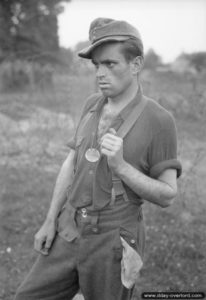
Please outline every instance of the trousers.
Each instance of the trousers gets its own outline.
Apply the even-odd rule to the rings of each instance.
[[[138,220],[138,214],[136,208],[135,220],[137,219],[135,228],[136,236],[129,228],[133,217],[127,214],[127,209],[120,213],[121,209],[112,214],[108,211],[100,217],[100,222],[95,225],[95,231],[92,225],[92,217],[88,214],[82,216],[79,212],[76,218],[77,227],[80,233],[78,237],[69,242],[57,234],[48,256],[39,255],[31,270],[16,293],[15,300],[70,300],[81,290],[85,300],[129,300],[132,296],[133,288],[128,289],[122,285],[121,278],[122,245],[120,237],[123,236],[129,243],[131,240],[133,248],[137,246],[140,255],[144,247],[143,228],[142,220]],[[122,227],[122,215],[128,215],[127,220]],[[134,211],[133,207],[128,210]],[[114,219],[117,214],[119,217]]]

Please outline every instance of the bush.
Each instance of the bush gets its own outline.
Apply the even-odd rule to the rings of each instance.
[[[38,63],[31,62],[19,60],[13,61],[6,61],[1,64],[0,79],[1,83],[0,88],[1,91],[9,91],[26,89],[30,89],[38,87],[43,88],[47,87],[48,85],[52,85],[53,81],[53,71],[52,67],[48,64],[42,66]]]

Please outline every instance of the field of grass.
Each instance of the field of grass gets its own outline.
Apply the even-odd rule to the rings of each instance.
[[[50,90],[18,92],[0,94],[0,138],[1,142],[0,169],[0,266],[0,300],[11,300],[17,287],[29,269],[36,256],[33,250],[33,236],[43,221],[49,205],[54,183],[59,169],[68,152],[67,141],[73,132],[83,106],[85,99],[95,88],[95,82],[91,75],[85,74],[84,76],[58,75]],[[179,182],[179,191],[175,204],[165,210],[147,203],[143,206],[147,233],[147,242],[145,262],[136,286],[134,299],[141,299],[141,292],[158,291],[206,291],[206,207],[205,203],[206,195],[205,179],[206,175],[206,155],[205,151],[206,143],[206,121],[205,114],[206,98],[204,92],[204,80],[200,78],[193,80],[187,77],[168,72],[155,74],[145,73],[143,80],[145,94],[153,96],[163,105],[173,112],[177,121],[179,145],[179,156],[183,165],[183,174]]]

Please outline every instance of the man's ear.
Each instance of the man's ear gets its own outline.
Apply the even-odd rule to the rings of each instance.
[[[137,75],[142,69],[144,65],[144,60],[142,56],[138,56],[134,58],[131,62],[132,71],[134,75]]]

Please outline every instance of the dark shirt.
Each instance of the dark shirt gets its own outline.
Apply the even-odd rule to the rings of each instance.
[[[111,199],[112,181],[112,175],[108,165],[106,156],[102,155],[98,162],[89,162],[85,157],[85,152],[91,147],[99,149],[97,138],[97,132],[98,124],[102,109],[105,104],[108,100],[99,94],[95,94],[87,101],[74,138],[69,142],[69,146],[76,150],[75,159],[75,172],[73,182],[69,191],[69,201],[74,208],[87,207],[92,210],[101,209],[108,205]],[[144,174],[153,178],[157,178],[165,170],[169,168],[173,168],[177,170],[177,176],[179,177],[181,173],[181,165],[177,158],[177,142],[175,122],[171,114],[153,100],[149,99],[143,112],[128,134],[125,136],[123,144],[123,156],[126,161]],[[116,131],[130,114],[134,108],[140,102],[141,93],[139,92],[135,98],[123,109],[115,119],[112,126]],[[136,193],[123,183],[125,190],[130,201],[139,205],[144,201]]]

